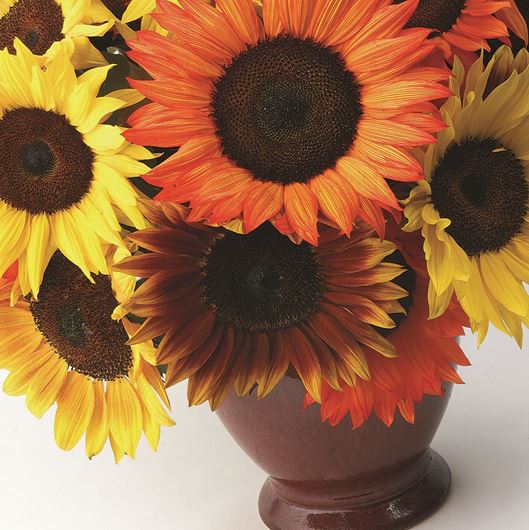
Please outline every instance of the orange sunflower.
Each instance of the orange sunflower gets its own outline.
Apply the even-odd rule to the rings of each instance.
[[[406,25],[409,28],[430,28],[436,32],[431,38],[440,44],[445,56],[448,60],[455,54],[462,58],[468,56],[475,60],[474,52],[484,49],[490,50],[488,40],[499,39],[508,44],[510,30],[527,44],[529,36],[526,23],[514,0],[421,0],[416,10]],[[401,3],[405,0],[394,0],[395,5]]]
[[[393,315],[398,325],[393,330],[380,330],[394,347],[399,357],[392,359],[381,359],[377,352],[365,349],[366,358],[371,370],[371,381],[358,379],[353,387],[341,381],[342,391],[338,391],[323,382],[321,396],[321,421],[329,421],[332,426],[336,425],[349,413],[354,428],[358,428],[374,413],[389,427],[393,423],[397,407],[406,422],[415,423],[415,404],[420,402],[424,395],[442,395],[444,382],[463,384],[455,369],[455,365],[466,366],[470,363],[454,338],[464,334],[463,326],[468,326],[468,319],[459,305],[454,301],[440,318],[429,320],[428,292],[428,278],[421,248],[422,243],[416,235],[398,244],[399,251],[397,260],[406,265],[407,271],[394,281],[411,294],[400,303],[407,309],[407,314]],[[308,394],[305,400],[305,407],[313,404],[315,400]],[[401,241],[404,236],[400,234]]]
[[[240,217],[248,234],[269,219],[282,231],[317,245],[319,218],[336,225],[349,235],[358,216],[384,234],[383,210],[399,211],[399,205],[385,178],[412,182],[423,177],[420,166],[407,151],[412,147],[433,142],[432,133],[445,127],[430,101],[447,96],[449,90],[440,83],[449,76],[446,70],[415,66],[436,48],[436,43],[427,40],[429,29],[402,29],[417,6],[417,0],[394,6],[389,0],[265,0],[260,8],[250,0],[218,0],[213,7],[200,0],[182,0],[179,6],[166,0],[160,0],[154,17],[172,36],[142,30],[130,44],[130,56],[149,72],[153,80],[130,80],[130,84],[153,102],[134,112],[126,138],[138,144],[165,147],[180,146],[179,152],[151,171],[146,180],[163,189],[157,199],[191,204],[190,220],[219,225]]]
[[[319,400],[322,378],[333,388],[339,389],[339,380],[354,385],[358,379],[370,380],[370,370],[363,349],[367,347],[384,357],[394,357],[395,350],[388,340],[374,330],[373,326],[389,329],[396,325],[388,314],[403,311],[399,301],[408,293],[391,281],[405,271],[399,264],[381,262],[396,250],[393,243],[379,240],[368,225],[363,224],[353,231],[349,239],[327,226],[322,229],[319,247],[313,247],[306,243],[295,244],[267,223],[247,236],[224,229],[185,223],[188,209],[169,203],[145,204],[144,213],[155,227],[133,233],[130,238],[149,253],[133,256],[118,264],[117,270],[147,279],[123,307],[146,320],[130,343],[142,342],[163,335],[158,351],[157,364],[167,364],[167,386],[189,378],[188,392],[190,404],[201,404],[209,399],[213,409],[219,405],[232,387],[240,395],[246,394],[257,384],[257,395],[262,398],[269,393],[292,365],[315,400]]]

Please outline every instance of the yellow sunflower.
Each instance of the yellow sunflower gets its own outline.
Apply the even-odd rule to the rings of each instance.
[[[501,47],[486,67],[482,57],[474,63],[466,75],[460,62],[456,58],[451,88],[454,94],[440,109],[448,127],[438,135],[438,142],[429,147],[424,156],[425,179],[414,188],[406,201],[405,214],[408,218],[407,231],[423,230],[424,246],[430,278],[429,301],[432,318],[442,315],[455,291],[481,342],[485,337],[490,323],[522,343],[522,323],[529,324],[529,297],[522,283],[529,281],[529,119],[529,53],[523,49],[515,58],[508,47]]]
[[[24,296],[31,291],[36,297],[48,261],[57,249],[87,274],[108,271],[103,250],[103,244],[122,244],[120,221],[137,228],[145,227],[145,221],[137,206],[137,193],[127,178],[145,173],[149,168],[138,160],[153,157],[145,148],[130,145],[124,138],[120,127],[102,124],[110,114],[124,105],[122,100],[111,97],[96,97],[110,67],[93,68],[78,78],[65,52],[59,52],[43,71],[39,66],[39,60],[17,39],[14,44],[17,54],[12,56],[6,49],[0,52],[0,158],[2,165],[0,176],[0,276],[18,259],[19,279]]]
[[[154,365],[155,349],[150,341],[132,346],[126,344],[130,336],[136,332],[138,326],[126,319],[119,321],[112,318],[116,305],[128,299],[136,287],[134,278],[118,273],[96,276],[93,284],[60,253],[55,253],[45,274],[40,298],[19,299],[13,307],[9,302],[12,282],[1,280],[0,289],[0,367],[10,372],[4,383],[4,391],[10,395],[26,395],[26,404],[30,412],[40,419],[55,402],[57,406],[55,418],[55,440],[62,450],[71,450],[85,434],[87,457],[99,454],[109,438],[117,461],[126,454],[133,458],[143,430],[152,448],[156,450],[160,435],[160,427],[174,424],[164,407],[170,407],[159,371]],[[124,247],[114,248],[106,251],[109,264],[131,255]]]
[[[90,7],[90,0],[0,0],[0,49],[7,48],[13,53],[15,39],[19,39],[35,54],[49,59],[56,55],[59,49],[66,48],[73,53],[72,61],[77,68],[87,68],[108,64],[103,56],[90,42],[89,37],[102,36],[112,27],[112,23],[108,21],[98,24],[87,24],[86,20]]]

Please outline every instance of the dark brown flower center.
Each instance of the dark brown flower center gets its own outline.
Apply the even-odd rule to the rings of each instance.
[[[121,19],[126,10],[130,0],[103,0],[103,4],[109,9],[111,13],[119,19]]]
[[[36,55],[44,55],[54,42],[64,39],[63,31],[64,18],[61,8],[55,0],[17,0],[5,15],[0,18],[0,49],[7,47],[10,52],[14,52],[13,43],[17,37]]]
[[[471,138],[450,147],[435,169],[432,178],[432,201],[441,217],[450,219],[453,223],[446,229],[469,256],[478,255],[484,252],[498,251],[510,242],[521,230],[528,212],[529,190],[524,168],[512,150],[505,148],[494,138],[480,139]]]
[[[87,279],[79,269],[61,254],[56,253],[47,268],[42,285],[38,301],[32,300],[30,307],[37,327],[60,357],[64,359],[73,370],[96,379],[109,381],[127,375],[133,363],[132,350],[126,344],[128,337],[121,323],[112,320],[111,315],[117,304],[108,275],[97,275],[93,284]]]
[[[269,225],[265,225],[246,236],[227,232],[213,243],[203,262],[203,278],[202,282],[204,302],[211,307],[221,321],[226,325],[254,332],[272,331],[293,326],[307,318],[316,310],[321,292],[321,284],[319,266],[313,249],[307,244],[296,245]]]
[[[413,28],[417,27],[434,29],[442,33],[449,31],[459,18],[463,9],[465,8],[466,0],[420,0],[419,5],[405,27],[408,28]],[[395,5],[402,3],[406,0],[394,0]]]
[[[35,108],[19,108],[6,112],[0,120],[0,159],[2,163],[0,174],[0,198],[15,208],[26,211],[32,214],[45,213],[49,214],[68,209],[73,205],[79,202],[88,191],[93,178],[92,165],[94,157],[90,148],[84,143],[82,135],[61,115]]]
[[[234,59],[216,85],[213,96],[213,115],[225,154],[239,166],[251,172],[256,179],[281,183],[306,182],[326,169],[334,167],[338,159],[347,153],[353,144],[362,112],[359,87],[352,73],[347,70],[343,60],[339,54],[310,40],[303,40],[291,37],[278,37],[250,47]]]

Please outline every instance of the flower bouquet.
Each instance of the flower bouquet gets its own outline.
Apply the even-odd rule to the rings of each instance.
[[[484,342],[490,323],[522,345],[523,325],[529,325],[529,192],[529,57],[525,1],[451,0],[0,0],[0,368],[9,371],[3,390],[10,395],[25,395],[28,411],[40,418],[55,405],[55,441],[67,451],[84,439],[87,457],[98,455],[109,440],[117,462],[126,455],[133,459],[142,433],[155,451],[162,427],[173,425],[167,388],[187,380],[189,405],[210,404],[249,453],[295,446],[295,439],[311,432],[332,452],[320,453],[321,468],[333,469],[332,456],[343,445],[336,467],[352,467],[336,473],[317,470],[307,462],[317,446],[291,452],[308,452],[305,475],[274,473],[261,498],[261,512],[269,528],[399,528],[425,517],[439,504],[449,487],[448,467],[427,449],[444,411],[451,384],[462,383],[456,367],[470,364],[455,339],[468,327]],[[271,437],[262,451],[244,429],[253,419]],[[388,513],[388,504],[404,497],[412,504],[408,514]],[[367,468],[346,454],[352,448],[375,456]],[[390,443],[413,448],[388,461]],[[384,494],[359,501],[375,483]],[[267,424],[267,406],[283,420]],[[339,501],[336,491],[353,492]]]

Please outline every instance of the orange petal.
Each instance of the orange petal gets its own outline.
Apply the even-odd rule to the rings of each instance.
[[[289,222],[293,228],[301,238],[314,245],[318,244],[318,232],[317,228],[318,212],[318,202],[314,194],[307,185],[296,183],[285,186],[284,192],[285,212]]]

